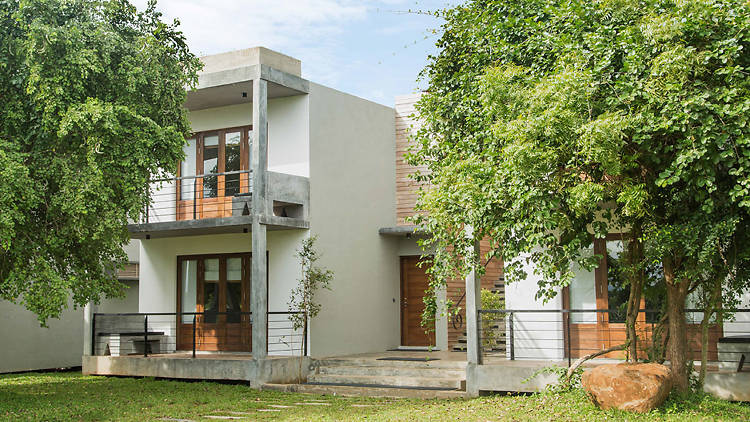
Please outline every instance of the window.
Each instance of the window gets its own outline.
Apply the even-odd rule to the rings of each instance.
[[[183,201],[191,200],[234,196],[247,191],[249,177],[240,173],[250,170],[251,162],[251,144],[252,129],[249,125],[244,127],[224,129],[195,133],[188,141],[184,148],[185,160],[181,162],[178,168],[182,180],[179,186],[180,191],[179,199]],[[195,178],[191,176],[206,176]]]

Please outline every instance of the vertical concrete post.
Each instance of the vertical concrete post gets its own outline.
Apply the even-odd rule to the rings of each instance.
[[[478,386],[476,382],[476,375],[477,365],[482,365],[482,358],[480,346],[478,316],[477,310],[481,307],[481,281],[474,269],[466,277],[465,281],[466,297],[466,309],[467,349],[467,363],[466,386],[467,394],[471,396],[477,396],[479,393]],[[473,243],[467,253],[467,259],[470,257],[479,257],[480,251],[480,245],[478,241]],[[467,226],[465,230],[467,238],[473,238],[473,227]]]
[[[261,217],[267,215],[270,207],[268,203],[267,192],[268,145],[267,130],[267,81],[260,79],[253,79],[253,128],[252,161],[251,165],[253,185],[252,196],[252,241],[251,286],[252,338],[252,351],[254,359],[264,359],[267,355],[267,286],[266,282],[268,272],[266,254],[267,249],[266,226],[261,223]]]
[[[467,363],[481,364],[481,357],[479,333],[478,318],[477,310],[481,307],[481,288],[480,277],[477,276],[476,271],[472,270],[466,277],[465,283],[466,295],[466,316],[467,338]],[[478,257],[480,253],[480,247],[479,242],[474,242],[467,254],[469,256]],[[473,237],[473,228],[467,226],[466,231],[467,237]]]
[[[83,308],[83,351],[82,356],[90,356],[92,353],[92,348],[95,340],[92,336],[93,309],[93,305],[89,303]]]

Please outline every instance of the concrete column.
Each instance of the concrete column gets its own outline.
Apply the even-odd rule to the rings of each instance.
[[[92,345],[95,340],[92,337],[93,307],[95,307],[89,302],[83,309],[83,351],[83,356],[88,356],[92,354]]]
[[[267,248],[266,226],[259,221],[261,217],[268,214],[270,208],[267,196],[268,141],[267,134],[267,81],[256,78],[253,82],[253,128],[252,161],[251,165],[253,182],[252,199],[252,241],[251,286],[252,338],[252,351],[254,359],[264,359],[267,355],[267,286],[266,282],[268,274],[266,254]]]
[[[268,309],[267,298],[267,267],[266,252],[267,248],[266,239],[266,226],[260,223],[259,218],[256,214],[253,218],[252,229],[251,297],[252,327],[252,354],[255,359],[264,359],[267,355],[267,313]]]
[[[252,213],[255,215],[264,215],[268,213],[271,208],[268,203],[267,190],[268,146],[267,98],[267,81],[260,79],[255,79],[253,82],[253,99],[252,103],[253,113],[253,131],[254,137],[252,145],[252,162],[251,164],[253,185],[252,198]]]
[[[473,269],[466,277],[465,283],[466,293],[466,316],[467,338],[467,360],[468,364],[481,364],[482,362],[478,332],[478,315],[477,311],[481,306],[481,287],[480,278]],[[471,248],[467,253],[467,256],[478,257],[480,253],[480,246],[478,241],[473,244]],[[473,228],[467,226],[466,231],[466,236],[473,239]]]

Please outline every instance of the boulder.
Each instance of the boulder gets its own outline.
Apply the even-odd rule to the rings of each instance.
[[[671,372],[667,366],[654,363],[616,364],[601,365],[585,371],[582,378],[582,385],[590,399],[599,407],[603,409],[615,408],[624,410],[644,413],[658,407],[664,402],[672,388]]]

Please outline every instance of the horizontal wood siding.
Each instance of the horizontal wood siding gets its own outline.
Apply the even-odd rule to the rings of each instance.
[[[419,170],[423,172],[427,170],[426,166],[415,167],[408,164],[404,158],[409,145],[409,138],[418,128],[419,121],[414,117],[416,112],[415,105],[422,94],[413,94],[406,96],[400,96],[396,98],[395,108],[396,112],[396,199],[397,225],[410,225],[406,221],[406,217],[413,215],[420,185],[408,176]]]

